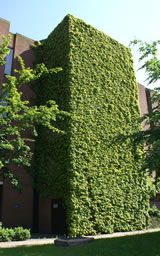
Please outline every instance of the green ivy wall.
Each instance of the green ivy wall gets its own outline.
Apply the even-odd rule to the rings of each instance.
[[[128,135],[142,128],[135,122],[140,114],[138,102],[138,90],[130,50],[108,36],[87,24],[83,21],[68,14],[37,50],[39,62],[43,61],[49,68],[61,66],[64,70],[51,77],[44,77],[37,89],[37,97],[42,105],[49,99],[55,99],[61,110],[68,110],[72,115],[71,119],[64,120],[58,120],[56,126],[66,131],[66,135],[56,135],[43,128],[39,128],[39,138],[36,143],[35,166],[36,186],[40,193],[47,195],[54,195],[64,198],[66,207],[69,235],[74,236],[101,233],[110,233],[116,231],[126,231],[140,229],[144,229],[148,224],[149,219],[148,214],[149,199],[144,171],[142,167],[143,151],[143,145],[137,145],[129,138],[123,141],[116,140],[121,134]]]

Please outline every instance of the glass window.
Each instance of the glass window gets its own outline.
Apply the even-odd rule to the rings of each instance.
[[[7,75],[11,75],[12,69],[13,55],[13,49],[10,48],[10,52],[9,53],[6,57],[5,69],[4,73]]]

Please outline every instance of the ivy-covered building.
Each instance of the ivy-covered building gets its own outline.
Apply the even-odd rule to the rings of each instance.
[[[115,40],[82,21],[68,14],[64,19],[47,38],[36,49],[35,54],[31,46],[35,42],[18,34],[14,35],[13,40],[10,46],[13,50],[12,58],[12,73],[17,64],[17,56],[21,55],[28,66],[32,65],[33,61],[45,63],[49,68],[62,67],[63,71],[45,78],[35,85],[34,95],[30,88],[25,93],[25,97],[35,97],[38,104],[43,104],[50,99],[54,99],[61,109],[71,113],[71,117],[63,120],[57,120],[57,126],[66,132],[62,134],[53,134],[46,129],[39,127],[39,135],[33,148],[35,153],[31,173],[32,177],[24,169],[16,171],[24,188],[24,193],[20,195],[17,191],[12,191],[8,181],[0,181],[0,200],[1,219],[5,226],[13,226],[20,225],[31,228],[35,231],[47,233],[67,233],[72,236],[101,233],[109,233],[117,231],[126,231],[146,228],[149,221],[148,211],[149,199],[145,174],[142,163],[144,150],[143,145],[137,145],[127,136],[141,129],[136,121],[140,114],[148,113],[149,92],[142,86],[137,84],[130,50]],[[0,35],[9,33],[9,22],[0,19]],[[2,69],[1,74],[6,72]]]

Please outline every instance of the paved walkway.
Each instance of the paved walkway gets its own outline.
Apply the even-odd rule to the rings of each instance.
[[[46,238],[41,239],[30,239],[23,241],[18,241],[4,242],[0,242],[0,248],[9,248],[21,246],[25,246],[40,245],[50,244],[54,244],[54,238]]]
[[[160,232],[160,228],[155,228],[157,229],[153,229],[143,230],[138,231],[122,232],[118,232],[110,234],[95,235],[93,236],[85,236],[88,238],[98,239],[109,238],[119,237],[130,236],[142,234],[157,232]]]
[[[31,239],[23,241],[4,242],[0,242],[0,248],[9,248],[21,246],[25,246],[40,245],[50,244],[54,244],[54,240],[57,238],[44,238],[40,239]],[[118,237],[129,236],[143,234],[156,232],[160,232],[160,228],[156,228],[158,229],[150,229],[141,231],[125,232],[120,232],[109,234],[98,235],[92,236],[86,236],[86,238],[98,239],[109,238]],[[74,239],[69,239],[72,240],[72,244]]]

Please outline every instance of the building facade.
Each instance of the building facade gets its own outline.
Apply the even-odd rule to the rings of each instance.
[[[54,195],[50,195],[46,197],[37,196],[37,192],[33,188],[32,183],[32,179],[27,172],[26,169],[21,167],[19,170],[17,166],[16,172],[18,176],[20,181],[23,185],[23,192],[22,194],[12,189],[10,183],[6,180],[0,180],[0,220],[4,226],[9,227],[22,226],[30,229],[36,231],[43,233],[64,233],[66,229],[65,224],[62,220],[65,215],[64,210],[62,206],[61,198]],[[22,35],[18,34],[14,34],[11,41],[9,45],[10,50],[10,54],[7,58],[5,67],[0,67],[0,85],[5,81],[5,74],[10,74],[8,75],[14,74],[14,69],[19,69],[19,64],[17,60],[17,56],[21,56],[23,59],[26,66],[32,66],[35,59],[35,55],[33,51],[32,47],[34,40],[28,38]],[[149,112],[149,99],[150,98],[149,91],[142,85],[138,84],[139,98],[139,104],[142,115]],[[4,35],[7,37],[10,29],[10,24],[7,20],[0,19],[0,44],[2,41],[1,36]],[[28,88],[24,88],[23,95],[24,98],[29,99],[35,97],[31,89],[27,87]],[[32,149],[34,152],[34,144]],[[59,218],[61,218],[59,223],[58,220]]]

